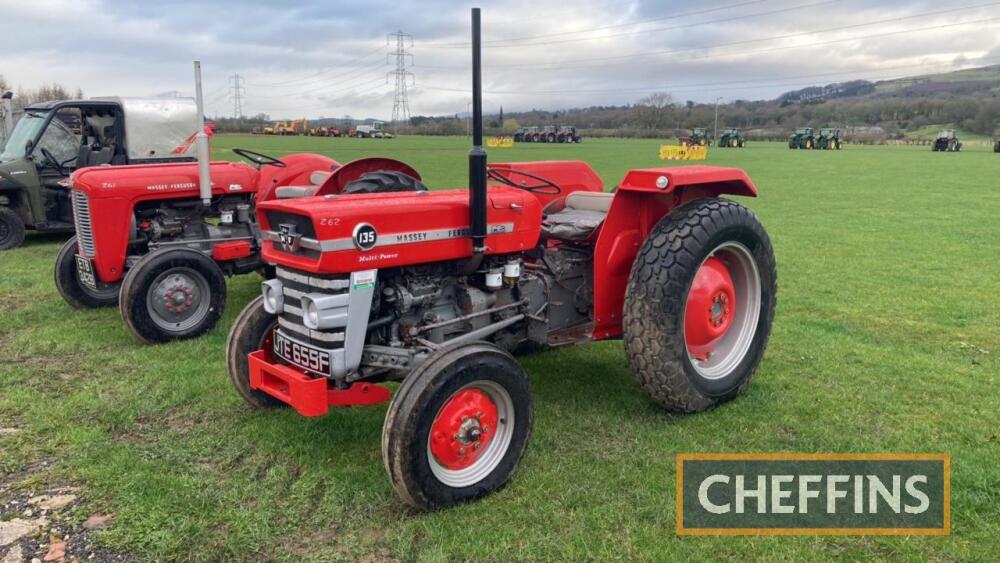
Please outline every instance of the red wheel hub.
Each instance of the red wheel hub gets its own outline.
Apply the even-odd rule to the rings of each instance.
[[[431,427],[430,451],[438,462],[446,468],[452,470],[465,469],[477,461],[495,436],[498,422],[498,410],[496,405],[487,394],[477,388],[467,388],[458,392],[447,401],[434,420]]]
[[[685,340],[690,355],[700,360],[706,360],[714,349],[717,342],[731,326],[736,303],[734,285],[727,266],[720,258],[713,256],[705,261],[696,274],[688,295],[685,318]]]

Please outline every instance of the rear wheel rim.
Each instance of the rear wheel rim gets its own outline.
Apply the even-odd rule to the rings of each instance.
[[[207,317],[210,307],[210,290],[208,281],[202,274],[188,267],[171,269],[159,275],[151,285],[146,298],[150,318],[157,327],[168,332],[183,332],[197,326]]]
[[[428,463],[434,476],[443,484],[456,488],[472,486],[486,479],[501,463],[509,450],[514,435],[514,405],[510,395],[499,383],[487,380],[479,380],[462,387],[448,398],[439,410],[432,423],[427,442]]]
[[[686,352],[693,368],[703,378],[713,380],[724,378],[733,372],[747,355],[755,338],[762,305],[762,285],[756,261],[748,248],[737,241],[728,241],[715,248],[702,263],[693,280],[685,304],[684,323]]]

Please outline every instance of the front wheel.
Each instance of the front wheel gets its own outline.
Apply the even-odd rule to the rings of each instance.
[[[273,334],[278,322],[277,316],[266,312],[263,305],[263,296],[259,296],[246,306],[236,319],[227,339],[227,363],[228,373],[236,391],[245,402],[255,409],[262,409],[286,406],[283,402],[263,392],[250,388],[250,375],[248,355],[252,352],[263,351],[268,356],[272,355]]]
[[[76,257],[78,250],[77,236],[73,236],[65,243],[57,254],[53,270],[55,286],[66,302],[75,308],[93,308],[113,306],[118,303],[120,282],[105,284],[97,280],[97,288],[90,287],[80,282]]]
[[[14,248],[23,243],[25,235],[25,224],[14,210],[7,207],[0,206],[0,251]]]
[[[421,510],[439,509],[485,496],[503,487],[511,478],[525,450],[533,423],[533,409],[530,387],[527,376],[511,355],[491,344],[476,342],[437,351],[405,379],[389,407],[383,428],[382,446],[383,460],[393,486],[404,502]]]
[[[776,269],[771,243],[760,221],[748,209],[728,200],[704,199],[676,208],[657,224],[641,248],[629,277],[624,310],[624,341],[629,364],[641,387],[657,402],[672,411],[697,412],[738,396],[746,389],[764,353],[772,323],[776,298]]]
[[[128,272],[121,287],[119,309],[129,331],[140,341],[151,344],[196,337],[213,328],[223,313],[226,300],[225,276],[217,264],[202,253],[189,249],[168,249],[156,251],[145,256]]]

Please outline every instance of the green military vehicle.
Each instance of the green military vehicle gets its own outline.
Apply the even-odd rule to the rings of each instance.
[[[739,128],[726,128],[720,136],[718,146],[721,148],[743,148],[745,145],[745,136]]]
[[[789,138],[788,143],[789,149],[804,149],[806,150],[815,148],[816,144],[816,136],[814,130],[808,127],[797,129]]]
[[[23,242],[26,228],[44,232],[73,232],[74,225],[67,181],[73,170],[91,166],[187,161],[194,161],[194,136],[198,129],[196,105],[192,99],[161,99],[99,98],[101,99],[52,101],[28,105],[0,151],[0,250],[12,249]]]
[[[842,148],[841,129],[829,128],[822,128],[816,141],[815,148],[823,150],[839,150]]]

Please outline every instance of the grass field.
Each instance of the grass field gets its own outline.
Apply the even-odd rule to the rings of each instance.
[[[925,147],[847,147],[842,152],[791,151],[778,144],[753,144],[742,150],[712,150],[708,163],[744,167],[759,186],[761,198],[744,202],[757,212],[773,237],[779,272],[778,309],[768,352],[749,392],[738,400],[702,414],[677,417],[664,412],[644,396],[629,374],[620,342],[603,343],[524,357],[536,398],[536,428],[521,469],[507,489],[480,502],[428,515],[406,510],[389,486],[379,452],[384,406],[340,410],[316,420],[286,412],[250,412],[230,388],[222,355],[227,331],[237,312],[258,293],[258,276],[231,279],[229,304],[222,325],[202,339],[153,347],[138,346],[126,333],[116,310],[74,311],[60,299],[51,283],[51,265],[61,239],[31,235],[26,246],[0,256],[0,427],[20,430],[0,434],[0,507],[16,494],[64,484],[79,486],[85,508],[72,518],[110,512],[115,524],[96,536],[102,545],[142,560],[624,560],[995,560],[1000,530],[1000,268],[996,255],[1000,236],[1000,156],[988,152],[932,153]],[[677,537],[674,531],[674,455],[680,452],[948,452],[953,460],[952,534],[945,537]],[[343,162],[370,154],[409,161],[434,188],[465,185],[466,138],[406,138],[375,140],[220,136],[212,139],[216,157],[233,158],[230,148],[240,146],[279,156],[294,151],[319,151]],[[581,145],[530,145],[491,152],[491,160],[585,159],[611,187],[628,168],[657,166],[657,141],[587,140]]]

